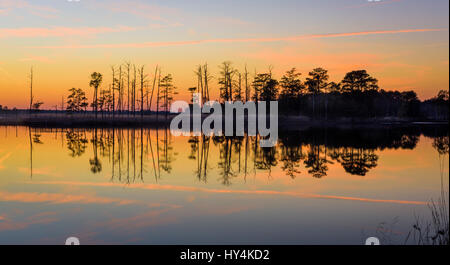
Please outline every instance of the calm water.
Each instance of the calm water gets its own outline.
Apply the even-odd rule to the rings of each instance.
[[[168,130],[132,129],[32,129],[25,127],[0,127],[0,244],[63,244],[68,236],[77,236],[83,244],[360,244],[369,236],[380,236],[384,242],[402,243],[417,216],[429,217],[427,203],[433,198],[439,198],[442,182],[448,188],[448,129],[436,128],[349,130],[324,129],[285,133],[280,132],[278,147],[261,149],[254,137],[233,138],[209,137],[173,137]]]

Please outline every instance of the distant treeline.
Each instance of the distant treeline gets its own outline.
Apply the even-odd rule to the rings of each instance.
[[[210,84],[214,78],[218,86],[220,101],[279,101],[279,113],[286,115],[301,115],[322,120],[342,118],[381,118],[388,117],[412,119],[449,120],[449,94],[448,90],[442,90],[434,98],[421,102],[414,91],[386,91],[379,88],[377,79],[368,74],[366,70],[357,70],[349,72],[339,83],[329,81],[328,71],[322,68],[313,69],[303,81],[300,74],[294,67],[288,71],[278,80],[274,78],[270,66],[267,72],[250,74],[246,66],[242,72],[232,66],[231,62],[226,61],[219,66],[220,70],[217,77],[213,77],[209,71],[207,64],[199,65],[194,71],[198,85],[187,89],[191,94],[199,93],[203,103],[210,100]],[[134,114],[138,113],[142,115],[150,113],[150,110],[167,114],[177,92],[171,73],[161,77],[161,69],[157,66],[152,76],[146,73],[143,66],[136,67],[128,62],[117,67],[111,67],[112,77],[111,83],[106,88],[102,88],[103,82],[103,74],[96,72],[92,73],[89,85],[93,90],[93,99],[89,101],[84,90],[80,88],[71,88],[67,97],[62,99],[60,109],[69,112],[85,112],[89,109],[96,113],[117,113]],[[29,111],[38,111],[43,102],[33,100],[31,71],[30,86],[31,98]],[[0,111],[7,109],[0,105]],[[59,110],[57,105],[54,110]]]

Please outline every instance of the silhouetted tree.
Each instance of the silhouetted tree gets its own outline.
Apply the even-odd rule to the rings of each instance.
[[[30,72],[30,99],[29,108],[30,112],[31,112],[33,105],[33,67],[31,67]]]
[[[299,107],[297,106],[299,98],[304,91],[305,87],[302,83],[299,77],[300,77],[301,73],[296,72],[295,68],[290,69],[292,70],[287,71],[285,75],[281,79],[280,83],[281,91],[279,98],[280,103],[282,110],[289,112],[293,111]]]
[[[329,82],[328,85],[328,91],[331,93],[338,93],[342,92],[342,88],[341,83],[331,82]]]
[[[41,106],[42,104],[43,106],[43,102],[39,101],[35,102],[34,102],[32,106],[32,110],[35,111],[39,111]]]
[[[292,99],[295,99],[303,92],[304,88],[305,88],[300,79],[301,73],[297,72],[296,68],[292,68],[291,70],[287,71],[285,75],[281,78],[280,85],[282,89],[280,96]]]
[[[191,96],[190,95],[190,100],[192,104],[193,102],[193,98],[195,91],[196,93],[197,88],[195,87],[191,87],[189,88],[188,89],[188,90]]]
[[[278,91],[278,81],[272,78],[270,73],[264,73],[262,74],[257,74],[254,79],[253,84],[253,88],[254,86],[255,93],[253,97],[255,101],[273,101],[277,99]]]
[[[377,90],[379,89],[378,84],[378,80],[372,77],[368,74],[366,70],[355,70],[357,71],[352,71],[346,74],[343,80],[342,81],[342,90],[345,92],[364,91],[373,90]]]
[[[67,104],[67,111],[72,112],[79,112],[83,110],[86,110],[87,105],[88,107],[87,99],[83,90],[79,88],[71,88],[70,90],[69,88],[70,95],[69,93]]]
[[[137,71],[139,72],[140,84],[140,93],[141,97],[140,104],[140,108],[141,116],[143,115],[144,111],[144,88],[145,84],[147,81],[147,76],[144,72],[144,66],[140,66],[142,67]]]
[[[223,101],[232,101],[233,89],[234,76],[236,72],[236,70],[232,67],[232,63],[228,61],[224,61],[219,67],[220,67],[220,76],[218,80],[219,80],[220,90],[220,96]]]
[[[328,84],[327,82],[329,77],[328,72],[328,71],[322,68],[316,68],[312,70],[314,71],[309,72],[309,77],[305,80],[307,80],[305,83],[307,87],[309,92],[312,94],[313,116],[314,118],[315,116],[315,99],[316,95],[322,92],[327,88]]]
[[[166,119],[170,109],[170,105],[173,100],[173,96],[177,94],[178,93],[174,90],[176,89],[173,84],[173,79],[171,74],[167,75],[161,79],[161,85],[160,83],[161,89],[160,94],[160,98],[162,102],[162,107],[163,107],[165,111]]]
[[[98,107],[98,89],[102,82],[103,77],[102,74],[95,72],[91,74],[91,80],[89,85],[94,88],[94,98],[92,103],[92,107],[94,108],[95,113],[95,117],[97,117]]]

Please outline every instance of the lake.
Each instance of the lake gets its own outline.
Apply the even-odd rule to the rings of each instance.
[[[312,128],[299,131],[280,131],[277,147],[261,149],[258,137],[231,137],[187,136],[173,137],[168,129],[124,128],[47,129],[15,126],[0,126],[0,244],[64,244],[65,239],[71,236],[78,237],[82,244],[363,244],[367,237],[378,236],[384,244],[403,244],[417,217],[427,219],[431,215],[427,203],[439,198],[442,186],[448,191],[449,172],[448,147],[449,133],[447,127],[418,126],[362,129]]]

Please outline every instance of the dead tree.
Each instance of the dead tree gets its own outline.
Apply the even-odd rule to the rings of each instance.
[[[31,67],[30,74],[30,100],[29,111],[31,112],[33,105],[33,67]]]
[[[126,61],[125,66],[127,73],[127,109],[129,115],[130,109],[130,68],[131,64],[128,62],[127,63]]]
[[[146,81],[146,76],[144,72],[144,67],[146,66],[140,66],[142,67],[138,70],[140,79],[140,98],[141,96],[140,103],[140,108],[141,116],[143,116],[144,110],[144,85]]]
[[[116,82],[115,73],[115,67],[113,66],[111,67],[112,71],[112,92],[111,90],[112,96],[112,113],[114,119],[115,111],[115,86]]]
[[[155,68],[154,80],[153,81],[152,89],[150,98],[149,109],[151,112],[151,106],[154,92],[156,81],[158,68],[158,64]]]
[[[245,78],[245,101],[247,102],[249,100],[250,94],[248,83],[248,74],[247,65],[245,65],[244,80]]]

